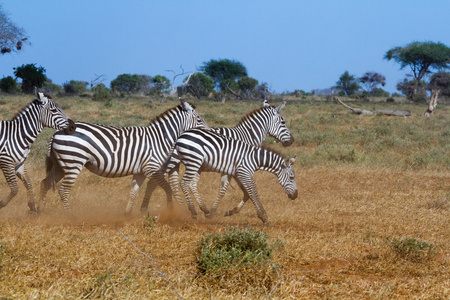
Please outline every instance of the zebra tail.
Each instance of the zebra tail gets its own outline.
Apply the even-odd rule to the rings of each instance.
[[[169,172],[179,164],[180,162],[179,156],[177,151],[175,147],[174,147],[164,163],[163,164],[161,168],[161,171],[165,174]]]
[[[57,168],[60,168],[59,164],[57,163],[52,150],[52,140],[49,145],[48,153],[47,154],[45,163],[46,165],[46,178],[48,181],[49,187],[50,189],[51,187],[54,192],[56,185],[56,174]]]

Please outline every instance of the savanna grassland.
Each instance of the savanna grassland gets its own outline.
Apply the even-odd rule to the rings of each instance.
[[[190,219],[187,208],[176,204],[174,213],[167,212],[165,195],[161,189],[156,190],[150,202],[148,215],[139,214],[140,202],[144,193],[140,192],[132,216],[125,218],[124,213],[132,178],[106,179],[83,171],[69,197],[76,217],[70,218],[65,215],[57,192],[48,192],[46,211],[37,217],[27,214],[27,192],[21,183],[18,195],[0,211],[0,299],[82,299],[101,298],[116,299],[278,299],[450,299],[450,106],[439,103],[435,117],[423,117],[427,104],[391,103],[381,101],[361,102],[346,100],[352,106],[367,109],[392,109],[411,110],[412,118],[350,115],[343,106],[313,97],[305,99],[287,99],[286,107],[281,111],[295,139],[293,146],[283,147],[270,137],[263,143],[287,156],[297,155],[295,166],[299,197],[290,201],[273,174],[261,171],[254,174],[259,194],[272,226],[263,227],[251,203],[247,203],[239,214],[229,217],[222,216],[239,202],[243,194],[233,181],[216,214],[211,220],[200,215],[198,222]],[[225,230],[231,226],[251,227],[269,234],[272,240],[281,240],[284,246],[274,252],[270,269],[239,269],[215,277],[200,275],[196,265],[196,246],[203,235]],[[76,120],[121,126],[145,126],[154,116],[179,103],[175,100],[149,102],[147,98],[120,98],[107,104],[80,97],[54,97],[69,116]],[[211,126],[233,126],[246,114],[260,106],[261,102],[227,102],[223,104],[204,100],[192,100],[200,113]],[[48,143],[54,130],[46,128],[35,142],[26,163],[37,196],[40,182],[45,176],[44,159]],[[31,101],[33,97],[0,95],[0,118],[9,120],[22,107]],[[209,207],[216,196],[220,175],[205,173],[200,181],[198,190]],[[1,175],[0,192],[4,198],[10,189]],[[272,104],[280,105],[281,99],[272,99]]]

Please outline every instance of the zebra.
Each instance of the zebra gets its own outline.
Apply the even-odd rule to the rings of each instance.
[[[188,204],[191,215],[195,220],[197,214],[189,193],[191,191],[201,208],[203,204],[197,190],[197,185],[201,172],[220,172],[232,176],[244,192],[243,204],[250,198],[256,209],[258,216],[265,225],[269,226],[268,217],[259,199],[253,175],[256,170],[266,170],[277,175],[279,182],[287,194],[289,198],[293,200],[297,198],[298,194],[293,165],[295,158],[283,158],[279,153],[264,147],[254,146],[244,142],[223,136],[215,132],[198,129],[192,129],[179,136],[170,159],[161,168],[170,174],[173,168],[181,162],[185,165],[186,170],[180,184]],[[231,215],[240,211],[241,205],[226,214]],[[170,182],[171,188],[177,190],[178,183]]]
[[[62,179],[59,191],[60,197],[66,212],[71,216],[72,212],[68,199],[70,191],[84,165],[91,172],[100,176],[111,178],[133,175],[130,197],[125,212],[130,215],[138,189],[147,176],[150,180],[149,184],[159,185],[165,190],[168,204],[172,205],[171,190],[169,185],[160,169],[161,165],[167,160],[179,135],[190,128],[204,128],[209,129],[209,127],[196,111],[194,107],[180,98],[180,105],[166,111],[152,120],[147,127],[119,127],[102,125],[83,122],[76,122],[77,128],[74,134],[68,136],[59,131],[54,134],[50,143],[46,161],[47,171],[47,177],[41,181],[41,199],[42,207],[45,207],[45,196],[49,189]]]
[[[243,141],[256,146],[261,145],[265,138],[269,135],[280,141],[284,146],[288,146],[292,144],[294,140],[289,130],[283,117],[280,112],[284,107],[286,102],[276,107],[271,106],[265,99],[263,106],[249,113],[242,118],[235,127],[211,127],[212,130],[222,135]],[[222,174],[221,177],[219,192],[210,211],[202,204],[201,208],[207,217],[211,218],[217,209],[220,201],[225,194],[231,179],[231,175]],[[141,206],[141,212],[145,212],[148,206],[149,199],[152,192],[148,187],[145,196]],[[178,171],[178,167],[173,169],[169,179],[174,186],[179,180]],[[179,197],[178,188],[173,195],[177,198]],[[177,202],[183,202],[179,198]]]
[[[36,212],[33,190],[31,181],[27,173],[24,163],[30,151],[30,147],[44,127],[50,127],[59,130],[63,130],[62,134],[70,134],[74,132],[75,128],[74,122],[69,118],[59,105],[52,100],[50,96],[40,93],[35,87],[35,92],[36,99],[30,103],[14,116],[12,121],[0,120],[0,167],[10,188],[10,192],[8,196],[0,202],[0,208],[4,207],[18,194],[18,185],[16,175],[24,184],[27,190],[29,199],[28,204],[31,213]]]

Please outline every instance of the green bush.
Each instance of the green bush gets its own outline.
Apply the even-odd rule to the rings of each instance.
[[[105,102],[110,102],[112,98],[112,94],[110,90],[103,84],[101,83],[94,88],[94,93],[92,97],[92,98],[94,101]]]
[[[68,82],[63,83],[64,91],[67,94],[77,94],[79,95],[85,93],[87,89],[86,88],[88,84],[88,82],[75,80],[71,80]]]
[[[236,227],[232,227],[227,229],[224,233],[219,232],[203,236],[197,246],[196,253],[196,257],[197,267],[202,274],[218,271],[229,268],[244,267],[252,265],[257,266],[266,263],[272,258],[274,250],[283,247],[284,243],[278,240],[271,244],[268,242],[269,236],[261,231],[250,228],[240,229]]]
[[[401,258],[411,261],[416,262],[432,258],[436,253],[437,245],[430,243],[426,241],[421,241],[415,238],[406,237],[401,239],[397,238],[394,238],[388,241],[388,245],[395,254]]]
[[[13,93],[17,91],[18,89],[17,83],[15,79],[10,76],[6,77],[5,77],[0,80],[0,89],[2,92],[9,93]]]

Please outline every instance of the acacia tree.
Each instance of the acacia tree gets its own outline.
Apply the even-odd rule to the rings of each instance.
[[[373,95],[375,89],[380,85],[385,86],[386,82],[386,80],[385,76],[375,72],[366,72],[363,76],[359,78],[359,80],[363,85],[366,91],[371,95]]]
[[[406,67],[410,67],[414,78],[415,86],[412,96],[414,98],[416,92],[420,82],[424,76],[430,73],[432,69],[437,70],[449,69],[450,59],[450,48],[440,42],[436,43],[429,41],[427,42],[413,42],[403,47],[396,47],[387,51],[384,58],[388,60],[393,60],[400,64],[400,69],[404,69]]]
[[[45,73],[46,72],[45,68],[41,66],[38,68],[33,64],[26,64],[28,65],[23,65],[19,67],[14,68],[14,74],[17,78],[21,78],[22,82],[21,86],[22,92],[28,94],[33,93],[34,87],[41,88],[47,80]]]
[[[24,29],[17,26],[10,20],[8,15],[3,9],[2,5],[0,3],[0,53],[3,54],[12,52],[16,52],[22,49],[23,44],[27,42],[28,38],[25,33]]]
[[[116,77],[110,84],[113,91],[123,91],[129,93],[129,94],[135,92],[139,90],[143,80],[139,75],[135,74],[134,75],[128,74],[121,74]]]
[[[335,88],[343,93],[348,96],[351,95],[355,94],[360,88],[360,86],[357,79],[356,79],[354,75],[350,75],[348,71],[345,71],[340,77],[336,84]]]
[[[237,82],[240,78],[248,75],[246,67],[240,62],[235,60],[224,59],[216,60],[212,59],[208,62],[205,62],[200,69],[207,75],[213,79],[216,86],[223,92],[229,92],[229,89],[234,90],[238,87]]]

